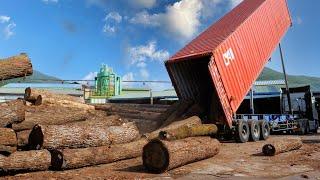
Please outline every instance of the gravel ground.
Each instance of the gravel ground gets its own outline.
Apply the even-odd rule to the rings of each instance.
[[[146,173],[141,165],[141,158],[132,159],[109,164],[83,168],[79,169],[60,172],[54,172],[50,171],[21,174],[14,176],[2,177],[5,179],[173,179],[195,179],[199,180],[204,179],[230,178],[234,179],[253,178],[251,179],[261,178],[272,179],[276,178],[283,179],[302,179],[306,178],[315,179],[320,179],[320,134],[312,135],[300,136],[305,144],[301,149],[285,153],[272,157],[266,157],[261,155],[261,148],[267,141],[251,142],[240,144],[229,142],[223,143],[219,154],[212,158],[197,162],[175,169],[163,174],[154,174]],[[289,138],[290,136],[273,135],[268,141],[278,138]]]

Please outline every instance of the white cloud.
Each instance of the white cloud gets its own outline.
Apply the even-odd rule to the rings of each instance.
[[[146,45],[142,45],[134,47],[130,47],[128,50],[129,53],[130,65],[135,65],[138,67],[145,67],[148,60],[149,61],[159,61],[161,62],[168,59],[169,57],[169,52],[165,50],[157,50],[157,46],[156,48],[157,43],[155,41],[151,41]]]
[[[232,8],[236,6],[242,2],[244,0],[230,0],[231,9]]]
[[[4,29],[3,32],[6,39],[8,39],[15,34],[14,33],[13,31],[16,26],[17,25],[13,22],[9,23]]]
[[[129,21],[131,23],[136,24],[140,24],[148,26],[159,26],[161,25],[161,21],[162,15],[158,14],[156,14],[150,15],[147,11],[143,11],[138,13],[137,12],[136,16],[132,17]]]
[[[297,25],[301,25],[303,22],[302,18],[299,16],[297,17],[296,18],[294,21]]]
[[[117,28],[116,26],[120,23],[122,22],[122,16],[117,12],[112,12],[108,13],[104,19],[105,24],[104,25],[102,31],[105,33],[109,34],[113,34],[117,32]]]
[[[126,74],[122,77],[122,81],[134,81],[135,80],[134,75],[132,72],[130,72]],[[133,83],[127,82],[122,82],[122,85],[125,87],[129,87],[133,86]]]
[[[5,23],[9,22],[11,18],[8,16],[0,15],[0,23]]]
[[[81,79],[84,80],[94,80],[98,73],[96,72],[92,72],[88,73],[84,78]]]
[[[41,1],[47,4],[50,3],[58,3],[58,0],[43,0]]]

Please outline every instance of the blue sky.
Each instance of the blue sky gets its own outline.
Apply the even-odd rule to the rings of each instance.
[[[194,37],[234,7],[240,0],[0,0],[0,58],[6,57],[24,52],[28,53],[36,70],[64,79],[75,79],[92,78],[91,74],[98,70],[101,64],[104,63],[112,67],[119,75],[124,76],[126,80],[169,80],[162,61],[172,55]],[[288,0],[294,25],[283,40],[283,45],[286,61],[287,70],[289,74],[302,74],[320,77],[319,45],[320,22],[317,18],[319,14],[320,1],[314,1]],[[268,66],[277,70],[281,69],[278,52],[276,52]]]

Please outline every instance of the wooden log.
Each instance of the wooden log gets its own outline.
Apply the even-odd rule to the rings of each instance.
[[[28,145],[28,139],[31,132],[31,130],[23,130],[25,131],[20,131],[16,133],[17,135],[17,143],[19,147],[24,147]]]
[[[77,149],[72,149],[54,150],[50,151],[52,156],[52,167],[54,170],[73,169],[83,167],[109,163],[121,160],[134,158],[142,155],[142,149],[148,142],[145,138],[132,142],[124,144],[120,144],[108,146],[93,147]]]
[[[15,56],[4,59],[0,59],[0,80],[4,80],[27,76],[32,75],[33,71],[31,62],[27,54],[22,53],[19,55]]]
[[[166,130],[162,131],[159,132],[159,138],[163,140],[174,140],[183,139],[188,137],[205,136],[212,136],[217,134],[218,130],[217,126],[214,124],[199,124],[201,125],[185,126],[179,127],[175,129]]]
[[[45,150],[41,150],[39,151],[17,151],[13,153],[9,156],[8,157],[2,156],[0,156],[0,172],[4,172],[20,171],[25,170],[27,171],[48,170],[51,164],[51,155],[49,151]]]
[[[139,111],[145,112],[149,112],[162,113],[166,111],[169,106],[165,105],[152,105],[134,104],[115,103],[109,103],[107,104],[99,105],[95,105],[95,109],[98,110],[102,110],[110,112],[128,112],[133,113]]]
[[[146,137],[150,140],[156,138],[158,138],[159,134],[161,131],[165,131],[180,128],[178,127],[186,126],[190,127],[194,125],[199,125],[201,124],[201,120],[200,118],[196,116],[192,116],[192,117],[180,121],[176,121],[167,126],[157,130],[150,133],[145,134]]]
[[[267,156],[273,156],[282,153],[290,151],[299,149],[301,148],[303,144],[301,139],[299,138],[281,138],[283,139],[278,139],[273,141],[269,143],[264,145],[262,149],[263,154]]]
[[[130,113],[122,112],[114,112],[110,114],[117,115],[118,115],[123,118],[133,119],[137,119],[152,120],[156,121],[160,117],[161,113],[157,113],[143,112]]]
[[[12,101],[3,103],[0,103],[0,127],[7,127],[14,123],[18,123],[24,121],[25,119],[25,111],[24,107],[25,105],[25,101],[21,100],[16,100]]]
[[[218,154],[220,148],[220,144],[218,140],[207,137],[192,137],[184,139],[173,141],[162,141],[158,139],[154,139],[144,146],[142,158],[143,158],[143,164],[146,169],[151,172],[157,173],[161,173],[171,169],[175,168],[194,162],[212,157]]]
[[[25,115],[25,121],[22,122],[17,124],[13,124],[12,127],[15,131],[19,131],[28,130],[32,129],[36,124],[51,125],[58,125],[85,120],[92,115],[91,113],[75,108],[70,107],[52,106],[40,106],[38,107],[29,107]]]
[[[127,143],[136,140],[140,136],[137,128],[134,123],[127,123],[120,126],[111,126],[91,125],[89,126],[85,124],[55,125],[36,125],[33,129],[29,137],[29,144],[31,149],[39,149],[44,148],[48,149],[69,148],[77,148],[94,147],[115,144]]]
[[[0,128],[0,154],[7,155],[8,155],[16,151],[17,149],[17,139],[16,134],[12,129],[8,128]]]

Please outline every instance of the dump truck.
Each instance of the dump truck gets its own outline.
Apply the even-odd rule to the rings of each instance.
[[[269,136],[270,130],[268,122],[264,120],[250,120],[238,119],[236,115],[237,110],[254,83],[262,71],[275,50],[292,24],[287,2],[286,0],[245,0],[236,7],[198,36],[169,59],[165,63],[167,71],[177,94],[180,100],[191,101],[199,105],[203,111],[200,115],[204,122],[216,124],[219,128],[219,132],[223,134],[232,134],[238,142],[247,142],[250,137],[254,140],[265,139]]]

